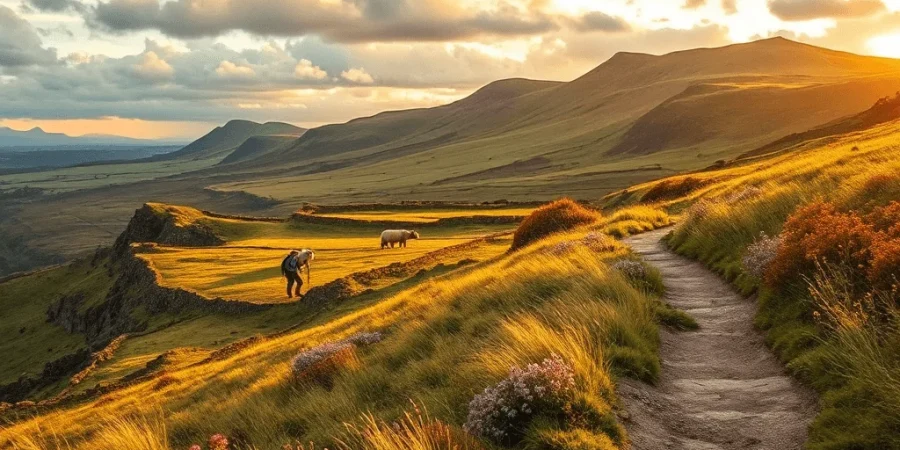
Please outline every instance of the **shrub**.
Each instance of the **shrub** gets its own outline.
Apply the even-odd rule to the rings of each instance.
[[[518,226],[514,235],[511,250],[516,250],[547,236],[551,234],[572,229],[593,223],[601,218],[600,213],[581,206],[572,200],[565,198],[540,207],[533,212]]]
[[[761,232],[759,238],[748,246],[741,261],[744,272],[753,277],[761,280],[764,276],[768,267],[776,257],[779,248],[781,244],[781,240],[780,236],[770,237],[764,232]]]
[[[618,271],[627,277],[633,280],[643,280],[647,274],[645,266],[641,262],[632,260],[619,260],[611,266],[614,270]]]
[[[868,205],[882,205],[900,198],[900,174],[889,172],[883,172],[868,177],[863,184],[860,190],[855,196],[855,202],[857,207],[868,209]]]
[[[782,244],[765,275],[765,279],[771,286],[782,287],[791,281],[795,281],[798,274],[810,274],[814,272],[818,263],[833,263],[842,262],[852,267],[867,268],[871,257],[870,251],[873,237],[872,228],[866,225],[856,213],[839,213],[832,203],[816,202],[800,208],[786,221],[782,233]]]
[[[342,340],[334,342],[328,342],[300,352],[291,361],[291,373],[294,381],[302,383],[309,382],[317,384],[330,389],[333,384],[333,378],[341,369],[354,368],[358,365],[355,351],[357,347],[366,346],[380,342],[383,338],[383,334],[379,331],[373,332],[358,332]]]
[[[355,351],[356,346],[348,342],[341,341],[326,343],[301,352],[294,357],[291,362],[291,370],[294,381],[300,383],[313,383],[329,389],[333,386],[333,380],[337,373],[346,368],[355,368],[358,364]]]
[[[555,255],[561,255],[569,252],[574,249],[578,246],[577,242],[573,241],[562,241],[553,246],[551,253]]]
[[[227,438],[222,434],[214,434],[209,438],[208,444],[209,450],[228,450],[229,446],[229,442]]]
[[[647,191],[641,198],[641,203],[650,203],[683,197],[697,189],[709,184],[709,180],[703,180],[692,177],[685,177],[685,178],[666,180],[656,184]]]
[[[694,203],[683,212],[682,222],[678,228],[688,227],[702,220],[711,214],[715,206],[715,202],[707,199],[702,199]]]
[[[365,346],[380,342],[384,338],[381,332],[375,331],[377,332],[359,332],[343,340],[358,346]]]
[[[464,428],[467,432],[499,443],[514,444],[520,440],[532,419],[537,415],[561,415],[572,400],[575,386],[573,369],[554,353],[550,358],[545,358],[541,364],[530,364],[524,369],[515,366],[511,368],[508,377],[492,387],[487,388],[470,402],[468,416]]]
[[[798,276],[815,273],[818,265],[841,265],[851,269],[847,276],[856,293],[863,293],[872,289],[893,290],[898,285],[897,276],[900,270],[900,203],[894,202],[885,207],[877,208],[871,213],[863,216],[854,211],[845,213],[838,211],[833,204],[817,202],[798,209],[786,222],[782,234],[782,244],[765,275],[766,280],[771,286],[780,287],[797,280]]]
[[[584,244],[593,251],[602,253],[613,252],[621,248],[622,245],[619,241],[604,233],[596,232],[589,232],[582,240]]]

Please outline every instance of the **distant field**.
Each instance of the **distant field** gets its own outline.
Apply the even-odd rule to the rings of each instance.
[[[280,272],[280,262],[290,249],[311,248],[316,252],[316,258],[312,265],[311,285],[304,285],[303,293],[312,286],[321,285],[350,274],[387,266],[393,263],[403,263],[441,249],[466,242],[490,234],[510,230],[513,226],[466,226],[444,227],[423,231],[421,239],[408,242],[408,248],[380,249],[380,229],[369,227],[339,227],[319,225],[294,225],[287,223],[246,222],[223,219],[206,220],[229,243],[221,247],[183,248],[175,247],[157,247],[140,254],[161,274],[163,285],[184,288],[211,298],[219,297],[258,303],[281,303],[289,301],[285,292],[285,282]],[[466,251],[465,258],[488,259],[503,253],[509,246],[509,237],[485,242],[476,249]],[[380,216],[388,220],[400,220],[398,216],[387,214]],[[447,218],[457,215],[452,211],[442,211]]]
[[[215,159],[172,161],[142,162],[131,162],[115,164],[102,164],[64,168],[35,172],[5,175],[0,175],[0,191],[5,190],[18,189],[26,187],[42,189],[53,192],[63,192],[104,187],[154,179],[204,169],[217,163],[221,158]]]
[[[397,221],[402,222],[424,223],[433,222],[440,219],[455,217],[484,216],[528,216],[535,208],[510,208],[508,209],[482,209],[460,210],[433,210],[399,211],[393,210],[359,211],[339,213],[316,214],[325,217],[344,218],[358,220]]]

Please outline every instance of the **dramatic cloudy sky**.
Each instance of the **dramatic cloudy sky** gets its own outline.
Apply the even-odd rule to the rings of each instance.
[[[308,126],[343,121],[389,109],[433,106],[454,100],[495,79],[514,77],[569,80],[594,67],[618,51],[660,53],[701,46],[716,46],[779,35],[819,45],[866,54],[900,57],[900,0],[166,0],[0,0],[0,124],[22,130],[35,126],[71,134],[112,133],[141,137],[193,137],[228,119],[277,120]]]

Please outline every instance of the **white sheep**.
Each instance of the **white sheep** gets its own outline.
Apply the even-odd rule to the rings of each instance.
[[[384,230],[381,235],[381,248],[384,249],[389,245],[393,249],[395,244],[399,244],[400,247],[406,247],[407,240],[415,239],[419,239],[419,235],[416,231],[402,230]]]

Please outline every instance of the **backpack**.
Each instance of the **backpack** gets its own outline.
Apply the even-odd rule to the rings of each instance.
[[[292,256],[293,255],[289,254],[283,260],[281,264],[281,270],[283,277],[287,277],[288,270],[287,265]]]

